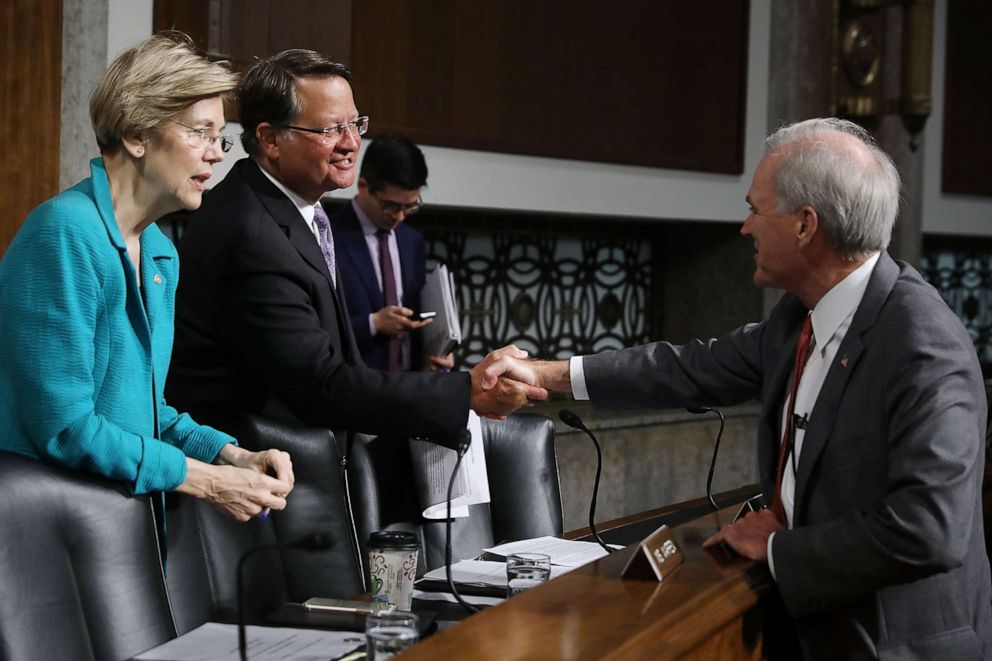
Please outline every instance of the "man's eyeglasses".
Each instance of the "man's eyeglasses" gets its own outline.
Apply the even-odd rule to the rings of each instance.
[[[369,120],[369,116],[361,116],[352,121],[328,127],[320,128],[309,128],[286,124],[282,125],[282,128],[309,133],[321,136],[321,144],[326,145],[339,140],[344,136],[346,131],[358,136],[364,135],[367,132]]]
[[[222,135],[208,135],[209,128],[203,127],[199,128],[186,125],[177,121],[175,123],[187,130],[184,132],[186,144],[195,149],[205,149],[209,146],[215,146],[219,141],[222,152],[226,153],[230,151],[234,143],[234,137],[226,134]]]
[[[402,211],[407,216],[414,214],[420,210],[423,205],[422,200],[419,196],[416,202],[408,204],[402,204],[383,199],[378,196],[373,194],[383,212],[390,215],[395,215]]]

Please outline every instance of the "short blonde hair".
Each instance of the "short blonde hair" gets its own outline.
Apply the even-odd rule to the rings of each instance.
[[[197,101],[217,96],[228,97],[237,85],[237,76],[222,62],[213,62],[198,53],[188,35],[173,31],[155,35],[119,55],[109,67],[90,97],[90,117],[101,153],[113,153],[120,149],[122,138],[140,136],[145,132],[161,128]]]

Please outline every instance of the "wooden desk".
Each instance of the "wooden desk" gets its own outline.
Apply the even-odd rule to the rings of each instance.
[[[662,583],[620,579],[620,573],[635,547],[629,547],[475,615],[454,626],[419,643],[402,655],[402,659],[460,660],[467,659],[633,659],[641,658],[760,659],[762,655],[761,619],[757,604],[773,584],[766,568],[726,553],[712,554],[701,549],[701,541],[733,517],[738,508],[737,504],[674,527],[675,537],[685,555],[685,563]]]

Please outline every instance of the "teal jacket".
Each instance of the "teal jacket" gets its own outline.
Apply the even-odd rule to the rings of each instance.
[[[186,455],[210,463],[232,437],[196,423],[165,403],[163,393],[174,337],[174,300],[178,275],[178,259],[174,246],[154,224],[141,235],[141,289],[114,216],[108,178],[101,158],[90,161],[91,177],[40,205],[29,215],[0,263],[0,448],[125,482],[134,494],[172,490],[186,478]]]

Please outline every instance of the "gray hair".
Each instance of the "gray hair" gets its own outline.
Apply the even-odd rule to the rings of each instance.
[[[773,178],[779,213],[789,213],[807,204],[814,208],[830,245],[842,258],[853,261],[887,248],[899,207],[900,178],[894,163],[866,130],[850,121],[833,118],[817,118],[796,123],[779,129],[765,139],[766,153],[779,156],[781,160]]]

